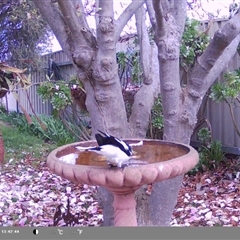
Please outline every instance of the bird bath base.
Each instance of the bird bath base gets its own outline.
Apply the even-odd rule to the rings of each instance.
[[[65,145],[56,149],[50,153],[47,159],[47,164],[54,173],[77,184],[82,183],[90,185],[106,187],[113,195],[114,199],[113,205],[114,211],[114,226],[137,226],[136,213],[136,203],[134,197],[134,192],[143,185],[166,180],[186,173],[194,167],[198,163],[199,157],[197,151],[190,146],[178,143],[146,139],[141,146],[133,147],[134,154],[133,155],[134,159],[140,162],[123,168],[114,168],[110,169],[103,157],[95,153],[89,152],[78,152],[75,147],[78,146],[87,147],[96,145],[96,141],[79,142]],[[140,139],[125,139],[126,143],[136,143]]]

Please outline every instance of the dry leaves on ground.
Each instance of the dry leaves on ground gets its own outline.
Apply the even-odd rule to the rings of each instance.
[[[38,160],[30,157],[16,164],[5,164],[4,169],[0,170],[0,226],[54,226],[54,215],[57,209],[61,210],[66,215],[68,212],[67,203],[68,205],[68,198],[70,202],[70,210],[72,215],[77,217],[78,221],[74,226],[97,226],[101,224],[102,220],[101,210],[98,206],[98,203],[94,197],[97,188],[86,185],[75,185],[50,172],[47,167],[45,162],[41,162],[33,168],[30,163]],[[58,218],[56,220],[57,226],[64,226],[65,224],[64,219]]]
[[[198,173],[194,176],[189,176],[187,174],[184,178],[183,184],[178,197],[178,201],[173,214],[172,226],[240,226],[240,161],[236,159],[228,159],[224,164],[213,170],[202,173]]]
[[[86,185],[75,185],[50,172],[45,162],[41,162],[30,155],[16,164],[11,164],[11,159],[0,171],[0,226],[62,226],[66,225],[83,226],[100,226],[103,220],[102,210],[99,206],[95,197],[97,188]],[[220,167],[214,170],[192,176],[184,176],[183,186],[180,191],[177,204],[173,214],[171,226],[240,226],[240,164],[238,160],[229,160],[229,165]]]

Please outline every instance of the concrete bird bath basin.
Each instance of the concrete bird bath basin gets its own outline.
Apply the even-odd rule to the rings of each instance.
[[[103,156],[93,152],[80,152],[74,147],[79,146],[85,147],[96,146],[96,141],[77,142],[59,147],[50,153],[47,159],[47,164],[54,173],[77,184],[82,183],[90,185],[106,187],[113,195],[114,199],[113,205],[114,209],[114,226],[137,226],[134,193],[138,189],[143,185],[166,180],[183,174],[189,171],[198,163],[199,157],[197,151],[190,146],[178,143],[155,140],[150,140],[146,139],[141,146],[133,147],[134,164],[123,168],[111,168],[107,165]],[[139,142],[139,139],[124,139],[128,143],[134,143]],[[145,164],[137,163],[144,160]]]

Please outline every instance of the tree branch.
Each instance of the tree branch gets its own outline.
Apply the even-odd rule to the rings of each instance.
[[[231,57],[235,54],[237,46],[239,42],[240,24],[240,13],[230,20],[220,29],[216,32],[212,40],[205,51],[197,60],[194,67],[189,81],[187,85],[187,89],[190,95],[194,98],[198,98],[203,96],[207,90],[216,79],[210,72],[214,72],[215,76],[219,76],[226,64],[230,61]]]
[[[68,40],[68,35],[66,31],[65,24],[60,12],[55,4],[50,0],[33,0],[34,3],[50,26],[54,34],[58,40],[62,48],[71,60],[70,47]]]
[[[143,5],[144,1],[145,0],[137,0],[139,1],[134,1],[128,5],[128,6],[122,13],[116,21],[115,24],[116,28],[115,33],[115,41],[116,43],[119,39],[121,33],[124,27],[129,20],[136,11],[137,9]]]
[[[114,18],[113,4],[113,0],[109,0],[107,1],[103,0],[99,0],[99,14],[100,12],[101,16],[105,16],[109,17]]]
[[[95,25],[97,26],[99,23],[98,13],[99,11],[99,0],[96,0],[95,3],[95,7],[96,11],[95,16]]]
[[[180,1],[174,1],[174,14],[176,22],[178,25],[178,27],[180,32],[180,36],[182,37],[182,33],[183,35],[185,25],[187,9],[187,2],[186,0],[182,0]]]
[[[144,84],[151,84],[152,78],[150,75],[151,71],[151,65],[149,65],[149,61],[150,43],[147,28],[145,22],[145,16],[146,16],[144,7],[142,6],[137,10],[135,15],[136,17],[136,22],[138,37],[139,42],[140,46],[140,55],[141,59],[140,59],[144,77],[143,76],[144,81],[143,79]]]
[[[155,99],[159,92],[159,69],[157,55],[157,50],[156,45],[150,45],[149,37],[146,25],[145,24],[145,16],[146,16],[144,7],[142,6],[137,10],[135,14],[136,18],[136,23],[140,48],[141,66],[143,70],[143,84],[134,97],[134,103],[132,107],[132,112],[129,121],[131,128],[133,132],[133,136],[136,137],[145,138],[148,127],[151,114],[151,110]],[[142,97],[148,95],[148,98]]]
[[[152,82],[150,85],[143,84],[142,86],[135,95],[134,98],[134,103],[132,107],[132,112],[130,117],[129,120],[130,127],[133,133],[133,136],[139,138],[145,138],[149,123],[151,112],[152,107],[157,96],[160,90],[159,85],[159,67],[157,53],[157,46],[153,45],[148,53],[148,58],[150,59]],[[145,96],[149,96],[146,99]]]
[[[156,35],[160,37],[163,36],[164,36],[165,32],[164,21],[163,15],[164,17],[163,7],[162,9],[161,1],[159,0],[154,0],[153,2],[152,0],[153,7],[155,11],[156,22],[158,27],[157,27],[156,31]]]
[[[201,86],[203,87],[199,88],[199,92],[202,92],[203,89],[204,94],[214,82],[215,81],[217,76],[219,76],[226,66],[230,61],[236,53],[236,51],[240,41],[240,33],[229,45],[223,52],[222,54],[217,60],[215,64],[208,74],[207,73],[206,77],[204,81],[207,82],[203,84],[206,86]]]
[[[156,21],[155,12],[154,12],[152,0],[145,0],[145,2],[146,4],[149,17],[153,30],[156,31]]]
[[[97,31],[97,38],[99,46],[99,49],[103,52],[104,52],[108,49],[112,49],[112,51],[115,47],[114,38],[114,17],[113,4],[113,0],[103,1],[105,0],[99,0],[99,12],[98,10],[99,16],[99,22],[97,26],[96,25]]]
[[[78,14],[80,15],[78,18],[76,11],[76,6],[74,6],[75,2],[72,0],[64,1],[66,0],[57,0],[58,2],[59,8],[62,14],[63,14],[64,20],[70,32],[73,39],[79,39],[80,36],[82,36],[81,28],[88,29],[89,29],[89,27],[85,18],[84,13],[83,11],[80,13]],[[82,5],[82,2],[80,1],[77,2]],[[83,6],[78,7],[83,10],[83,9]],[[85,38],[80,38],[83,39]]]
[[[198,90],[196,93],[196,90],[191,88],[193,84],[187,84],[187,86],[185,90],[184,88],[183,94],[184,104],[182,108],[182,110],[180,114],[180,118],[184,121],[188,121],[190,125],[193,129],[195,125],[197,120],[196,117],[202,102],[202,100],[205,94],[216,79],[221,73],[224,69],[228,63],[233,57],[236,52],[236,50],[240,40],[240,35],[238,35],[225,50],[216,62],[210,72],[203,76],[203,80],[201,79],[200,78],[201,85],[198,86]],[[190,138],[186,141],[186,142],[190,142]],[[193,106],[197,106],[195,107],[193,109]],[[190,136],[192,133],[188,135]]]

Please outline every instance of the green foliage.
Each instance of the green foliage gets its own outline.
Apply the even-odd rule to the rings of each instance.
[[[20,114],[15,112],[11,112],[10,114],[1,114],[1,118],[0,119],[8,123],[17,127],[20,132],[29,134],[37,137],[45,141],[51,141],[57,143],[57,145],[62,145],[76,141],[75,140],[75,139],[72,135],[65,127],[60,119],[57,119],[52,116],[41,116],[40,119],[42,123],[46,125],[48,131],[44,131],[40,125],[36,118],[32,117],[33,122],[30,126],[27,122],[27,121],[24,116]]]
[[[158,96],[158,97],[155,101],[151,111],[151,117],[152,121],[151,122],[153,127],[158,129],[162,129],[164,124],[163,111],[162,105],[162,101],[160,96]]]
[[[53,117],[54,116],[41,116],[41,120],[47,127],[47,131],[44,131],[38,122],[34,118],[34,122],[31,126],[31,132],[36,136],[45,140],[49,140],[54,142],[58,144],[56,145],[62,145],[74,142],[75,140],[71,133],[67,130],[61,120]]]
[[[222,146],[221,142],[217,141],[218,140],[213,140],[210,144],[209,146],[203,146],[200,153],[202,164],[203,165],[208,169],[215,169],[225,157],[224,158],[224,154],[222,151]]]
[[[39,11],[31,0],[5,0],[0,2],[0,33],[1,31],[0,40],[0,61],[5,61],[10,62],[14,65],[22,68],[37,67],[40,60],[39,53],[45,51],[50,44],[50,38],[51,33],[50,29],[47,24],[41,16]]]
[[[0,113],[7,113],[7,111],[4,105],[0,103]]]
[[[208,146],[209,143],[211,138],[211,133],[208,128],[203,128],[199,130],[197,135],[198,135],[199,140],[204,146]]]
[[[210,99],[211,97],[214,101],[219,102],[229,100],[230,102],[234,102],[235,99],[239,96],[240,88],[240,70],[234,70],[236,71],[224,73],[224,77],[225,81],[222,83],[218,82],[213,85],[211,89]]]
[[[85,111],[78,111],[75,104],[72,99],[71,94],[71,85],[77,84],[79,88],[83,89],[83,85],[76,77],[72,77],[70,81],[67,84],[66,81],[50,81],[50,78],[48,78],[48,81],[44,82],[38,87],[37,92],[42,98],[44,100],[49,100],[53,107],[53,114],[51,118],[54,123],[54,117],[58,121],[59,125],[55,131],[59,130],[58,134],[50,133],[51,140],[55,141],[53,136],[57,136],[60,140],[60,136],[63,135],[62,137],[63,141],[57,140],[61,144],[73,141],[73,135],[76,139],[89,140],[90,138],[89,134],[87,130],[88,123],[83,119],[89,114]],[[68,129],[68,132],[71,132],[71,137],[66,135],[65,134],[65,129]],[[52,129],[55,130],[54,125]],[[61,128],[65,125],[64,129]]]
[[[207,46],[209,42],[209,36],[204,32],[200,32],[199,28],[200,26],[200,22],[194,19],[189,19],[187,18],[181,44],[180,49],[180,60],[181,66],[185,68],[186,70],[193,65],[197,57],[201,55]]]
[[[68,106],[72,104],[71,94],[69,84],[65,84],[67,83],[64,81],[50,82],[52,81],[48,81],[41,83],[39,87],[37,89],[37,93],[41,96],[43,100],[49,100],[51,103],[55,112],[57,113],[62,110],[63,110]]]
[[[199,152],[199,163],[188,173],[192,174],[196,174],[199,171],[204,172],[202,171],[211,170],[217,168],[221,162],[225,160],[225,156],[222,150],[222,143],[216,140],[211,141],[211,132],[206,128],[201,128],[198,133],[198,137],[202,145],[198,150]]]
[[[140,53],[138,48],[136,46],[132,51],[124,52],[118,52],[117,55],[118,69],[119,75],[121,82],[123,81],[124,73],[127,72],[129,73],[127,74],[131,74],[131,79],[133,83],[137,84],[141,84],[142,82],[142,70],[140,64]]]
[[[160,95],[156,98],[156,99],[153,106],[151,110],[151,114],[149,128],[147,133],[147,137],[153,139],[162,139],[163,130],[164,124],[163,110],[162,105],[162,101]]]

